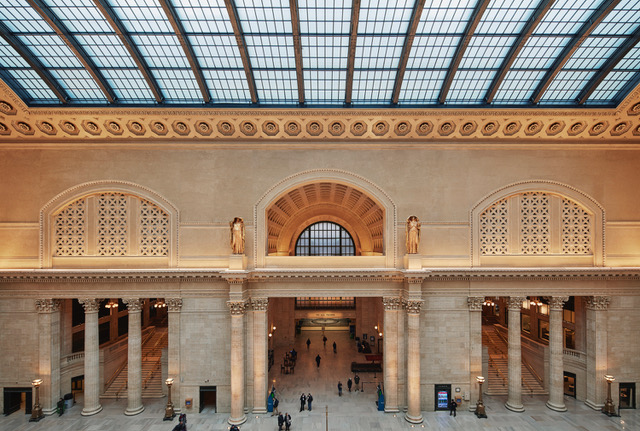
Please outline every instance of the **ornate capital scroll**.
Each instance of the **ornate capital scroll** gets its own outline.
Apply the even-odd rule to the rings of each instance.
[[[165,303],[167,304],[169,313],[170,312],[180,312],[183,304],[183,302],[182,298],[165,298]]]
[[[40,313],[53,312],[58,311],[61,303],[60,300],[54,299],[36,299],[35,303],[37,311]]]
[[[129,312],[140,312],[144,303],[144,300],[139,298],[123,298],[122,300],[125,305],[127,305],[127,308]]]
[[[230,309],[231,315],[244,315],[247,308],[247,302],[245,301],[227,301],[227,305]]]
[[[568,301],[569,297],[567,296],[551,296],[553,297],[549,297],[549,305],[551,310],[562,310],[565,302]]]
[[[400,298],[396,297],[383,297],[383,307],[385,311],[388,310],[396,310],[400,309],[402,304]]]
[[[259,298],[251,298],[251,306],[252,310],[257,311],[266,311],[268,308],[268,298],[265,298],[261,297]]]
[[[467,300],[467,304],[469,308],[470,311],[482,311],[482,307],[484,302],[485,297],[468,297]]]
[[[96,312],[98,312],[101,300],[102,299],[86,298],[82,298],[78,299],[79,303],[84,307],[85,313]]]
[[[413,300],[404,300],[403,303],[404,309],[406,310],[407,314],[420,314],[421,308],[424,302],[423,300],[417,300],[411,299]]]
[[[519,296],[515,296],[513,297],[509,297],[507,301],[509,311],[510,310],[515,310],[513,311],[520,310],[522,307],[523,302],[527,298]]]
[[[607,296],[591,296],[586,298],[586,302],[587,308],[594,310],[606,310],[611,299]]]

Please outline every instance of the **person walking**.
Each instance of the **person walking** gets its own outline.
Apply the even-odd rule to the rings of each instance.
[[[323,344],[325,348],[326,346],[327,339],[326,335],[323,335]]]
[[[319,354],[318,354],[315,359],[316,363],[317,363],[317,367],[319,368],[321,360],[321,358]]]
[[[337,353],[337,345],[335,341],[333,343],[333,352],[336,353]]]
[[[284,422],[284,418],[282,414],[279,414],[278,417],[278,430],[281,431],[285,421]]]
[[[456,400],[452,398],[450,403],[449,405],[450,413],[450,417],[452,414],[455,418],[456,417],[456,413],[457,405]]]
[[[288,431],[290,430],[291,424],[291,416],[287,413],[286,412],[284,417],[285,423],[285,430]]]
[[[303,392],[300,398],[300,412],[304,411],[306,400],[306,396]]]
[[[347,381],[348,391],[351,392],[352,386],[353,383],[351,378],[349,377]]]
[[[340,380],[338,383],[338,390],[339,396],[342,396],[342,390],[343,386]]]
[[[308,410],[308,411],[312,411],[312,404],[313,398],[310,392],[307,396]]]
[[[309,338],[308,338],[306,342],[307,348],[308,349],[309,349],[311,342]]]
[[[355,388],[355,392],[358,392],[359,390],[359,386],[360,378],[357,374],[354,376]]]
[[[279,401],[278,399],[274,397],[273,404],[273,411],[272,416],[277,415],[279,414],[278,405],[279,405]]]

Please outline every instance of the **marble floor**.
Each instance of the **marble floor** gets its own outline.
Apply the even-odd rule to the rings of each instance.
[[[525,412],[516,413],[505,410],[505,397],[484,397],[488,419],[478,419],[472,412],[459,411],[457,417],[451,417],[448,412],[423,412],[424,423],[413,426],[405,421],[402,413],[395,415],[377,411],[375,403],[375,387],[382,378],[381,374],[361,374],[364,392],[347,392],[346,380],[350,375],[350,364],[353,360],[364,361],[362,355],[357,353],[354,343],[345,331],[327,331],[328,342],[326,348],[322,344],[322,333],[318,331],[303,331],[296,341],[295,349],[299,352],[295,374],[280,374],[280,364],[287,348],[276,349],[275,362],[269,375],[270,383],[275,385],[280,402],[280,412],[288,411],[292,418],[292,430],[318,431],[325,430],[344,430],[367,431],[423,428],[433,430],[498,430],[502,431],[539,430],[559,431],[580,430],[640,430],[640,410],[621,410],[621,417],[608,417],[571,398],[564,398],[569,412],[558,413],[545,408],[546,397],[523,397]],[[127,405],[126,400],[104,400],[102,413],[89,417],[80,416],[82,405],[80,400],[61,417],[49,416],[39,422],[28,423],[29,417],[19,412],[0,417],[0,431],[34,430],[97,431],[170,431],[178,421],[166,422],[162,420],[166,399],[144,400],[145,410],[137,416],[127,417],[123,413]],[[217,414],[211,409],[205,409],[202,414],[187,412],[189,431],[227,430],[228,413]],[[269,415],[247,415],[248,421],[239,428],[248,431],[277,430],[276,418]],[[314,394],[313,410],[299,412],[299,397],[302,392]],[[344,383],[343,397],[337,395],[338,379]],[[320,367],[316,367],[315,358],[318,353],[322,357]],[[335,339],[338,353],[334,354],[331,345]],[[309,350],[305,344],[308,337],[312,341]]]

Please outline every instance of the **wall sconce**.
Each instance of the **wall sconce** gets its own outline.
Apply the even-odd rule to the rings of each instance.
[[[602,410],[603,413],[609,416],[617,416],[615,411],[615,407],[612,401],[611,394],[611,385],[615,378],[611,375],[605,375],[604,377],[607,382],[608,389],[607,392],[607,398],[604,406]]]
[[[32,414],[28,422],[35,422],[39,421],[44,418],[44,415],[41,406],[39,402],[39,388],[43,382],[41,378],[32,380],[32,384],[35,389],[35,401],[34,405],[32,409]]]
[[[478,418],[487,418],[486,412],[485,411],[485,407],[483,403],[482,396],[482,385],[485,380],[486,379],[482,376],[477,376],[476,378],[479,385],[479,396],[478,400],[476,404],[476,409],[475,413]]]

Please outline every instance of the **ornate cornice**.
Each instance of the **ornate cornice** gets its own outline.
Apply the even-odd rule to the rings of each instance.
[[[588,309],[595,310],[606,310],[609,304],[610,300],[609,296],[591,296],[586,298],[586,304]]]
[[[87,313],[98,312],[101,300],[102,299],[86,298],[79,298],[78,300],[80,304],[84,307],[85,313]]]
[[[408,299],[404,299],[406,300],[403,300],[403,308],[406,310],[407,314],[415,314],[419,315],[420,314],[421,308],[424,302],[423,300]]]
[[[268,308],[268,298],[264,297],[265,298],[262,297],[258,298],[251,298],[250,303],[252,310],[257,311],[266,311]]]
[[[130,313],[135,312],[140,312],[144,303],[144,299],[138,298],[123,298],[122,300],[125,305],[127,305],[127,309]]]
[[[48,313],[57,311],[60,309],[61,301],[56,299],[36,299],[35,304],[36,308],[39,313]]]
[[[483,303],[485,298],[482,296],[478,297],[468,297],[467,300],[467,304],[469,308],[470,311],[482,311],[482,309]]]
[[[388,311],[389,310],[397,310],[401,309],[402,305],[402,301],[401,298],[397,297],[383,297],[383,306],[384,310]]]
[[[183,304],[183,302],[182,298],[177,298],[173,297],[175,298],[165,298],[165,303],[167,304],[169,313],[170,312],[180,312]]]
[[[560,312],[563,308],[564,303],[569,300],[569,296],[553,296],[549,298],[549,305],[551,310],[560,310]]]
[[[248,305],[246,301],[227,301],[227,306],[229,307],[231,315],[244,315],[246,311]]]
[[[507,305],[509,310],[514,311],[519,311],[522,307],[523,302],[526,298],[522,296],[512,296],[514,297],[509,297],[507,300]]]

